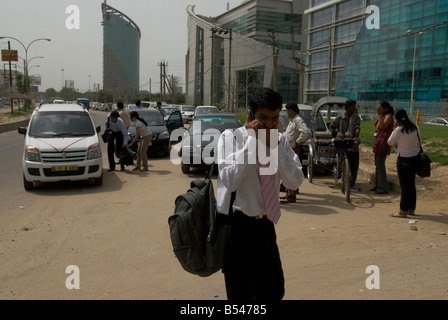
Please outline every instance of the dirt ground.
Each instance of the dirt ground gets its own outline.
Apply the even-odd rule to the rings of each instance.
[[[149,173],[116,172],[107,174],[100,190],[82,185],[70,185],[44,186],[33,192],[2,190],[4,194],[0,217],[0,300],[7,299],[79,299],[222,300],[226,298],[222,272],[203,278],[188,274],[181,268],[173,253],[168,234],[167,216],[173,212],[175,196],[186,191],[185,176],[167,160],[154,158],[149,160]],[[362,192],[352,194],[352,204],[345,203],[339,189],[328,188],[332,178],[319,177],[311,184],[305,181],[301,187],[297,203],[283,206],[281,219],[276,229],[285,276],[285,300],[418,299],[448,299],[447,260],[448,244],[447,169],[434,164],[431,178],[417,178],[418,195],[416,216],[408,219],[398,219],[387,216],[397,210],[400,196],[395,192],[385,195],[376,195],[368,191],[373,185],[364,176],[358,179]],[[70,265],[78,266],[81,273],[81,290],[67,290],[66,285],[66,267]],[[363,170],[374,170],[373,154],[371,148],[361,148],[360,162]],[[378,289],[367,289],[368,266],[379,267]],[[392,180],[396,175],[395,154],[387,158],[388,174]],[[107,169],[107,158],[103,164]]]

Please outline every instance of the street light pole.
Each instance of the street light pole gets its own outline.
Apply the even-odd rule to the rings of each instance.
[[[51,41],[51,39],[47,38],[39,38],[32,41],[26,46],[19,40],[17,38],[6,36],[0,36],[0,40],[5,38],[12,39],[20,43],[24,49],[25,50],[24,71],[25,94],[28,95],[28,62],[29,64],[28,57],[28,50],[31,45],[35,42],[40,41]]]
[[[415,73],[416,56],[417,42],[417,35],[422,34],[424,33],[422,31],[418,32],[415,32],[411,30],[407,30],[408,33],[414,33],[414,43],[413,62],[412,76],[411,93],[411,100],[410,111],[410,115],[413,115],[414,105],[414,91]]]

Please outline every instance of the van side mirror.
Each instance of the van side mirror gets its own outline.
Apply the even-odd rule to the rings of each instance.
[[[18,129],[18,133],[21,134],[22,134],[26,135],[27,131],[27,128],[25,127],[19,127]]]
[[[101,126],[97,126],[96,128],[96,132],[99,133],[101,132]]]

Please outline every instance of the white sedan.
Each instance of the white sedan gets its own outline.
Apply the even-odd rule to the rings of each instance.
[[[427,122],[425,122],[425,124],[440,125],[444,126],[448,126],[448,120],[443,118],[434,118]]]

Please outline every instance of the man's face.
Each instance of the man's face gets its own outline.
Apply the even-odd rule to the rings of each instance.
[[[118,121],[118,117],[112,117],[111,115],[110,120],[115,123]]]
[[[259,107],[255,113],[254,115],[255,119],[260,121],[263,125],[258,129],[277,129],[279,119],[279,115],[281,110],[280,108],[273,110],[272,110],[267,107]]]

